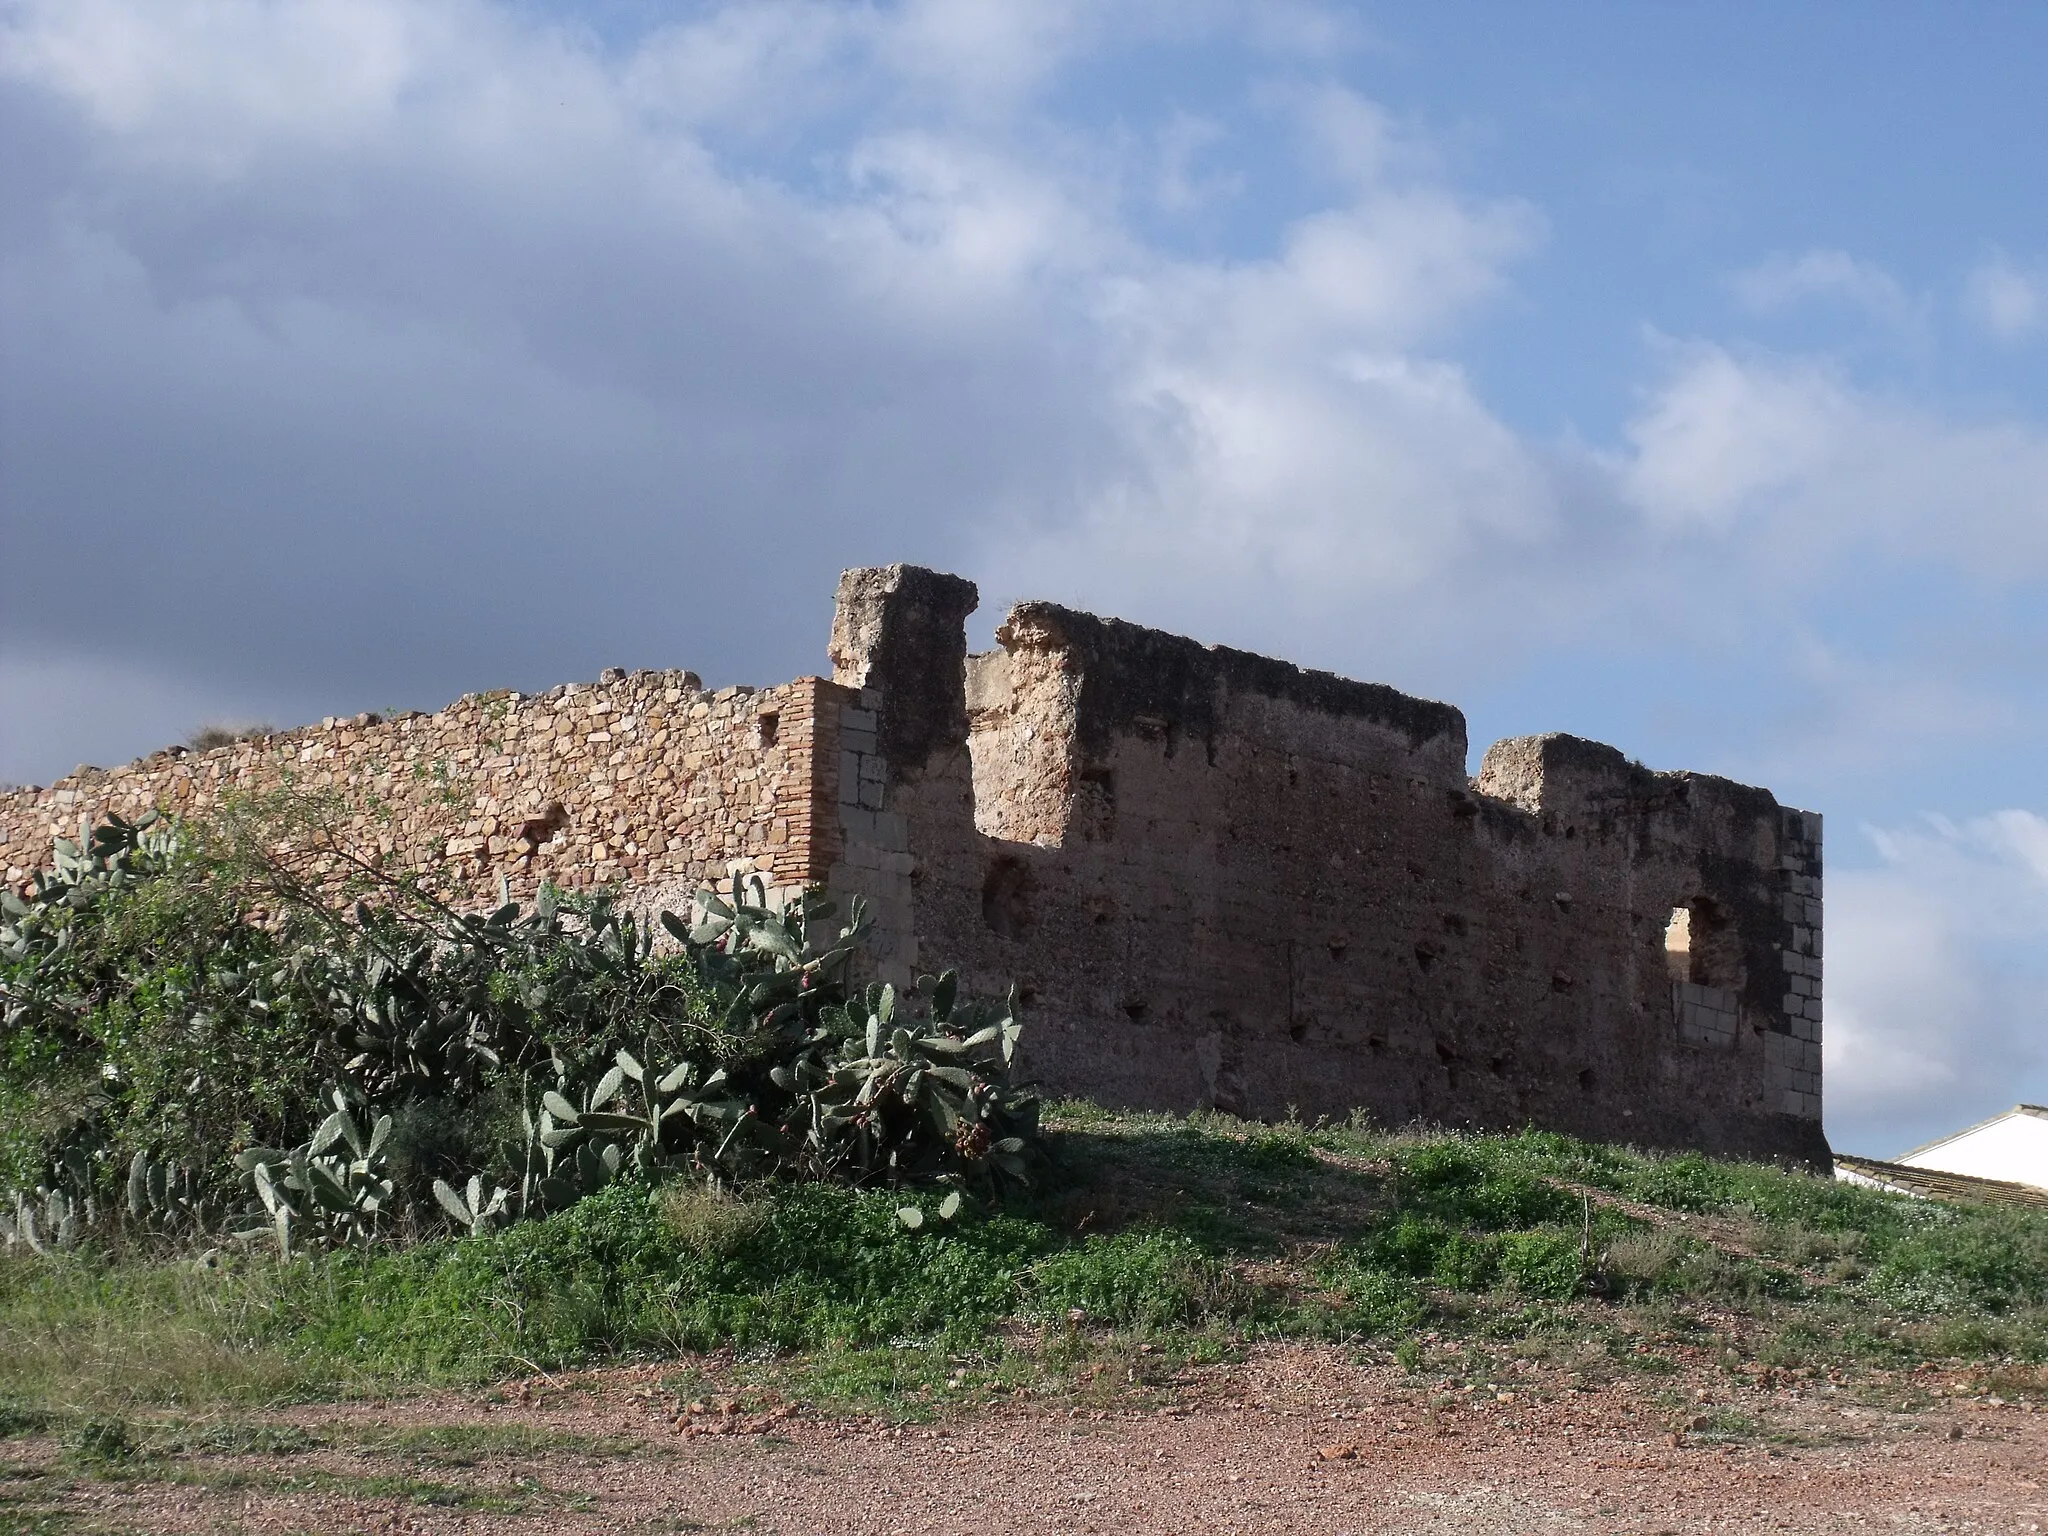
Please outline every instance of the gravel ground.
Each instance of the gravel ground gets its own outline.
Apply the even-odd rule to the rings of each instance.
[[[691,1414],[651,1366],[527,1384],[503,1401],[449,1396],[279,1414],[320,1437],[317,1449],[265,1456],[184,1454],[83,1475],[51,1441],[11,1441],[0,1530],[484,1532],[528,1525],[548,1533],[743,1530],[767,1533],[1127,1533],[1914,1532],[2048,1532],[2048,1376],[1975,1372],[1866,1373],[1840,1382],[1784,1375],[1734,1377],[1702,1361],[1600,1384],[1555,1367],[1524,1365],[1476,1391],[1350,1361],[1335,1349],[1271,1348],[1241,1365],[1189,1371],[1129,1402],[1093,1409],[1016,1400],[959,1411],[917,1427],[821,1417],[797,1404],[729,1414],[712,1398]]]

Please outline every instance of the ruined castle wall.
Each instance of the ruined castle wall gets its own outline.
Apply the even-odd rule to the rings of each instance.
[[[1028,1020],[1024,1066],[1049,1088],[1136,1107],[1220,1107],[1255,1116],[1368,1113],[1384,1123],[1551,1127],[1593,1137],[1821,1162],[1821,821],[1753,788],[1702,775],[1648,772],[1606,746],[1558,735],[1499,742],[1468,780],[1464,717],[1441,704],[1041,603],[1013,609],[987,656],[965,651],[976,588],[960,578],[901,566],[845,573],[832,632],[833,679],[706,693],[690,673],[622,673],[538,695],[472,695],[433,715],[341,720],[202,753],[173,752],[0,797],[0,864],[17,887],[85,817],[204,812],[227,792],[297,785],[338,796],[346,841],[476,902],[494,900],[501,875],[524,898],[545,879],[570,889],[617,885],[639,906],[675,908],[735,867],[869,902],[876,973],[897,983],[949,964],[978,992],[1016,986]]]
[[[1602,1138],[1819,1160],[1819,819],[1782,808],[1765,792],[1698,775],[1648,773],[1597,744],[1546,736],[1496,745],[1478,781],[1466,780],[1464,720],[1449,707],[1037,603],[1013,611],[990,656],[965,658],[961,627],[973,590],[894,570],[851,574],[841,604],[868,605],[869,651],[834,656],[880,735],[858,765],[867,801],[852,808],[841,888],[883,888],[892,918],[884,960],[898,980],[943,958],[980,989],[1016,984],[1028,1013],[1027,1066],[1051,1088],[1151,1108],[1214,1105],[1253,1115],[1370,1113],[1382,1121],[1505,1127],[1532,1123]],[[964,722],[967,741],[925,734],[893,757],[885,744],[900,688],[919,690],[919,716]],[[890,611],[916,606],[921,639],[889,656]],[[1692,920],[1690,952],[1673,952],[1673,914]],[[933,705],[929,692],[960,677],[959,697]]]
[[[827,771],[817,750],[820,680],[806,679],[772,689],[705,692],[691,673],[638,671],[530,696],[502,692],[467,696],[437,713],[343,719],[199,752],[172,749],[112,771],[82,770],[48,787],[0,794],[0,864],[16,888],[48,862],[53,837],[77,837],[79,823],[115,812],[134,819],[150,809],[202,816],[228,792],[262,792],[291,786],[336,799],[340,841],[397,869],[429,874],[458,900],[493,901],[502,875],[517,897],[530,897],[544,879],[569,889],[628,886],[649,903],[681,907],[701,882],[720,880],[735,862],[764,872],[779,886],[822,881],[835,844],[813,835],[812,815]]]

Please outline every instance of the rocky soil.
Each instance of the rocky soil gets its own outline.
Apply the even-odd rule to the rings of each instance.
[[[921,1425],[825,1416],[799,1402],[722,1397],[666,1368],[644,1367],[525,1382],[494,1393],[300,1409],[235,1424],[188,1426],[165,1449],[95,1461],[51,1436],[1,1443],[0,1529],[198,1531],[608,1532],[745,1530],[764,1533],[1310,1533],[2043,1532],[2048,1526],[2048,1375],[2028,1370],[1876,1372],[1835,1379],[1780,1371],[1731,1373],[1703,1359],[1605,1380],[1555,1363],[1504,1362],[1490,1380],[1415,1376],[1391,1364],[1357,1364],[1335,1349],[1271,1348],[1238,1365],[1187,1369],[1165,1380],[1044,1402],[1027,1396],[944,1411]]]

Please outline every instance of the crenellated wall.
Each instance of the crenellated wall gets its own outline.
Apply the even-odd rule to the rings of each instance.
[[[1383,1122],[1552,1127],[1592,1137],[1827,1161],[1820,1123],[1820,817],[1779,806],[1768,792],[1703,775],[1649,772],[1602,745],[1557,735],[1499,742],[1468,780],[1464,717],[1450,706],[1038,602],[1018,606],[998,630],[998,650],[969,658],[963,636],[975,591],[956,579],[894,566],[844,577],[834,658],[840,681],[862,687],[862,799],[844,802],[845,855],[832,877],[843,889],[886,890],[891,922],[881,959],[898,979],[943,960],[981,989],[1016,983],[1031,1021],[1030,1066],[1052,1089],[1153,1108],[1213,1105],[1255,1116],[1369,1113]],[[899,734],[899,717],[948,728]]]
[[[1818,815],[1780,806],[1768,792],[1700,774],[1650,772],[1603,745],[1556,734],[1497,742],[1468,779],[1465,719],[1450,706],[1038,602],[1012,609],[990,654],[967,655],[971,582],[895,565],[843,575],[830,644],[833,679],[707,693],[690,673],[622,673],[538,695],[472,695],[431,716],[356,717],[197,754],[177,751],[0,797],[0,858],[16,886],[84,816],[203,811],[227,791],[295,783],[339,795],[352,843],[482,903],[499,888],[619,886],[636,904],[674,906],[736,867],[868,898],[877,921],[872,963],[889,980],[952,964],[975,989],[1017,988],[1027,1016],[1026,1067],[1051,1089],[1139,1107],[1217,1106],[1252,1116],[1370,1114],[1385,1123],[1552,1127],[1590,1137],[1827,1163],[1821,1120],[1821,829]]]

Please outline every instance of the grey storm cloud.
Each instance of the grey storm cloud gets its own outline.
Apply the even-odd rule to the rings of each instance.
[[[0,469],[8,557],[0,584],[0,645],[171,662],[223,679],[351,699],[538,681],[621,660],[767,677],[815,665],[818,635],[791,632],[791,612],[816,613],[840,564],[882,557],[965,558],[964,525],[1009,498],[1032,498],[1096,450],[1086,337],[1000,315],[933,318],[837,251],[816,216],[773,197],[744,199],[700,162],[688,172],[606,163],[540,184],[415,157],[298,150],[225,176],[154,163],[96,139],[73,106],[16,84],[5,95],[6,139],[36,152],[7,158]]]

